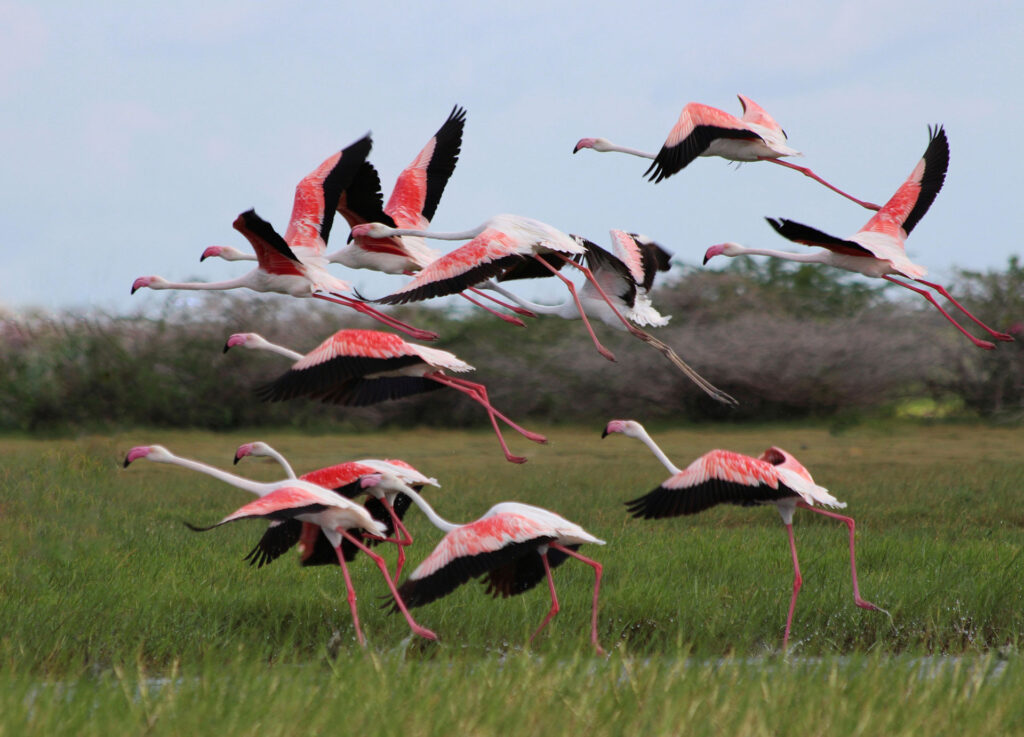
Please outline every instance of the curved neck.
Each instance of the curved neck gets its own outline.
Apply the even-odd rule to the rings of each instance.
[[[269,484],[257,482],[222,470],[197,461],[172,455],[169,459],[157,461],[181,466],[211,476],[231,485],[258,495],[262,497],[277,488],[277,484]]]
[[[265,449],[259,454],[270,458],[277,462],[282,466],[286,473],[288,478],[292,479],[296,479],[297,477],[289,462],[285,459],[283,455],[268,445],[264,444]]]
[[[759,255],[779,258],[796,262],[807,263],[823,263],[827,257],[828,251],[821,251],[805,253],[794,253],[775,250],[771,249],[743,248],[739,255]]]
[[[407,494],[412,500],[421,510],[432,524],[443,532],[448,533],[463,526],[452,523],[440,517],[433,509],[415,490],[407,489],[402,492]]]
[[[490,280],[480,285],[480,288],[495,292],[515,303],[520,307],[530,310],[539,314],[558,315],[564,316],[567,306],[571,306],[569,317],[578,317],[574,304],[570,302],[566,302],[555,305],[546,305],[534,303],[519,296],[503,288],[492,280]]]
[[[669,471],[673,475],[680,473],[681,469],[676,466],[672,462],[649,435],[644,428],[641,427],[635,436],[643,442],[652,452],[655,456]]]
[[[253,345],[253,347],[282,355],[295,361],[304,358],[303,354],[297,352],[279,345],[266,341],[265,343]],[[272,456],[284,466],[290,469],[286,460],[278,454],[278,456]]]

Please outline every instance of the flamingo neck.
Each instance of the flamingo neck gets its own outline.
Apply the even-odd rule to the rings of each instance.
[[[615,152],[619,152],[652,160],[656,158],[656,154],[639,150],[634,148],[622,146],[609,142],[600,149],[594,149],[603,152],[610,151]]]
[[[786,260],[803,263],[825,263],[829,252],[823,251],[804,253],[794,253],[774,250],[772,249],[742,248],[735,255],[758,255],[779,258]]]
[[[265,343],[252,346],[260,349],[279,354],[292,360],[297,361],[303,358],[303,354],[297,352],[282,346],[266,341]],[[288,462],[279,456],[268,456],[276,459],[280,458],[279,462],[284,466],[290,470]]]
[[[680,473],[681,469],[676,466],[667,456],[643,428],[640,428],[638,432],[635,436],[643,442],[652,452],[655,456],[669,471],[673,475]]]
[[[287,477],[291,479],[296,479],[297,477],[292,467],[288,461],[282,454],[275,449],[267,445],[262,455],[270,458],[281,465],[286,473]]]
[[[189,282],[185,283],[173,282],[157,282],[149,285],[149,289],[159,290],[164,289],[187,290],[227,290],[247,287],[251,284],[245,276],[233,279],[217,282]]]
[[[172,455],[170,459],[158,461],[181,466],[211,476],[231,485],[258,495],[264,496],[277,488],[277,484],[268,484],[253,481],[194,460]]]
[[[403,491],[424,514],[433,525],[443,532],[448,533],[463,526],[448,521],[439,516],[427,502],[414,490],[410,488]]]
[[[435,232],[423,230],[407,229],[391,229],[388,235],[395,236],[415,236],[419,237],[443,240],[470,240],[474,238],[485,230],[487,226],[483,225],[470,230],[455,232]]]

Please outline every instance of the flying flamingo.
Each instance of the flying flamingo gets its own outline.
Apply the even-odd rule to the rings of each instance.
[[[140,288],[191,290],[225,290],[245,288],[260,292],[275,292],[297,297],[321,299],[350,307],[413,337],[426,340],[436,339],[437,334],[414,328],[342,293],[351,291],[350,284],[329,274],[323,256],[332,225],[336,202],[364,162],[373,144],[367,136],[327,159],[297,185],[291,219],[283,238],[253,210],[242,212],[232,224],[253,246],[258,262],[257,267],[238,278],[217,282],[171,282],[159,276],[138,277],[132,284],[132,295]]]
[[[700,103],[687,103],[659,153],[655,154],[617,145],[603,138],[582,138],[574,147],[573,153],[589,148],[599,152],[615,151],[654,160],[644,175],[654,182],[658,182],[675,174],[699,156],[719,156],[728,160],[742,162],[769,161],[798,171],[867,209],[878,210],[878,205],[857,199],[827,182],[808,168],[781,161],[779,157],[803,154],[788,146],[786,133],[768,113],[750,98],[738,94],[744,112],[741,119],[723,111]]]
[[[390,473],[420,492],[424,485],[440,486],[437,480],[426,476],[405,461],[398,459],[366,459],[341,463],[319,469],[297,476],[289,462],[271,446],[261,441],[240,444],[234,456],[235,465],[244,457],[269,457],[281,465],[289,478],[299,478],[351,498],[367,492],[359,482],[361,478],[371,474]],[[314,525],[293,519],[270,527],[245,559],[260,567],[273,561],[297,543],[301,543],[301,565],[308,566],[338,564],[332,548],[324,533]],[[395,541],[398,545],[398,556],[394,578],[399,578],[406,557],[404,548],[413,542],[412,536],[401,522],[410,504],[410,499],[402,493],[382,490],[380,498],[371,494],[364,506],[373,518],[385,523],[385,537],[397,533],[403,537]],[[342,546],[347,560],[353,560],[356,550],[345,541]],[[372,546],[377,540],[369,539],[367,544]]]
[[[124,460],[124,467],[141,458],[151,461],[178,465],[205,473],[237,487],[257,494],[259,499],[240,508],[211,527],[201,528],[189,525],[193,530],[202,531],[241,519],[262,518],[278,521],[295,519],[318,525],[332,545],[344,575],[349,603],[359,644],[365,645],[356,607],[356,597],[342,549],[342,542],[347,541],[368,555],[379,568],[395,599],[394,604],[403,614],[414,634],[436,641],[437,636],[414,621],[388,573],[385,561],[354,536],[350,530],[363,530],[372,535],[379,535],[385,531],[385,526],[372,518],[365,509],[342,496],[314,484],[297,479],[290,479],[269,483],[254,482],[189,459],[176,456],[160,445],[133,447]]]
[[[571,556],[594,568],[595,576],[591,623],[591,640],[597,651],[604,655],[597,638],[597,609],[602,570],[601,564],[576,552],[583,543],[606,544],[577,525],[546,509],[514,502],[505,502],[495,505],[477,520],[463,525],[453,523],[441,518],[419,494],[395,479],[384,479],[408,495],[436,527],[447,534],[398,589],[408,607],[424,605],[444,596],[476,576],[486,576],[489,595],[507,597],[523,593],[547,578],[552,604],[541,624],[531,636],[531,642],[560,610],[551,570]],[[363,483],[374,483],[369,476]]]
[[[784,634],[783,649],[787,647],[797,597],[802,584],[792,525],[793,512],[799,507],[842,521],[848,526],[854,601],[859,608],[889,613],[860,597],[854,554],[855,524],[853,518],[816,508],[815,503],[835,508],[847,507],[824,488],[815,484],[809,472],[792,456],[780,448],[772,447],[756,458],[725,450],[712,450],[697,459],[683,470],[675,466],[647,433],[641,424],[632,420],[612,420],[604,430],[601,437],[617,432],[643,441],[672,475],[652,492],[626,503],[628,509],[636,518],[653,519],[694,514],[721,503],[742,505],[775,504],[787,529],[794,570],[794,585]],[[407,601],[408,606],[416,606],[412,601]]]
[[[409,343],[394,334],[365,330],[340,330],[304,356],[299,355],[291,369],[276,380],[257,389],[257,395],[266,401],[280,401],[306,395],[327,402],[349,406],[362,406],[446,387],[462,392],[485,408],[507,461],[523,464],[527,458],[512,455],[500,431],[497,418],[533,442],[546,443],[544,436],[525,430],[491,405],[484,385],[448,375],[445,371],[470,372],[474,368],[447,351]],[[229,336],[225,349],[236,345],[267,350],[267,340],[250,340],[248,333]],[[285,356],[287,349],[276,346],[270,349]]]
[[[572,300],[556,305],[544,305],[531,302],[510,293],[504,293],[518,304],[538,314],[548,314],[571,320],[580,319],[584,313],[618,329],[629,328],[631,323],[640,326],[665,326],[671,317],[662,316],[653,306],[648,294],[657,272],[669,270],[671,254],[646,237],[612,229],[611,234],[614,253],[610,253],[587,239],[577,236],[571,236],[586,248],[585,260],[596,280],[603,288],[607,301],[596,290],[589,281],[583,285],[578,295],[583,314]],[[637,330],[630,333],[658,350],[690,379],[711,397],[724,403],[735,405],[737,401],[709,383],[679,357],[672,348],[645,331]],[[525,271],[517,266],[497,280],[504,281]],[[540,276],[533,268],[536,262],[523,262],[532,269],[526,276]],[[628,321],[620,321],[623,315]]]
[[[966,316],[998,341],[1014,341],[1012,336],[991,329],[955,300],[942,285],[921,279],[927,272],[926,268],[910,261],[905,252],[905,239],[928,210],[944,182],[949,160],[949,147],[944,128],[929,128],[930,140],[923,157],[903,184],[878,213],[871,218],[859,231],[845,240],[828,235],[811,227],[786,219],[767,219],[768,223],[782,236],[795,242],[824,249],[815,253],[800,254],[764,249],[749,249],[731,241],[710,247],[704,257],[705,265],[713,256],[763,255],[804,263],[818,263],[836,267],[874,278],[881,278],[922,295],[948,320],[977,346],[986,349],[993,349],[995,344],[974,337],[941,306],[930,293],[893,277],[899,275],[933,288],[963,312]]]

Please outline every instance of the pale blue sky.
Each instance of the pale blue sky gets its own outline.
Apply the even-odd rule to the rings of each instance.
[[[598,136],[657,151],[686,101],[699,101],[737,113],[736,92],[748,95],[772,113],[806,157],[799,161],[861,198],[884,202],[907,176],[927,144],[927,124],[944,123],[952,146],[947,185],[908,241],[908,254],[942,280],[952,267],[999,268],[1022,250],[1021,157],[1013,132],[1024,117],[1024,7],[1018,2],[984,3],[864,1],[783,3],[519,2],[504,10],[491,3],[187,2],[0,2],[0,138],[4,143],[0,216],[0,307],[96,307],[119,312],[166,300],[168,294],[145,291],[129,298],[131,281],[141,275],[217,280],[239,275],[248,265],[197,262],[207,244],[248,245],[230,226],[239,211],[252,207],[284,231],[296,182],[328,155],[372,130],[374,161],[387,188],[457,102],[469,110],[462,156],[433,222],[437,230],[465,230],[502,211],[528,215],[605,244],[609,228],[645,231],[689,264],[698,264],[706,247],[728,239],[759,247],[790,248],[762,221],[764,216],[786,216],[843,237],[857,230],[871,214],[796,173],[769,164],[730,165],[720,159],[702,159],[658,186],[641,179],[645,161],[621,155],[570,152],[579,137]],[[393,290],[403,279],[333,268],[373,297]]]

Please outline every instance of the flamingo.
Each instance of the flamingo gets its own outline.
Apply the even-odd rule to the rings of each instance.
[[[348,406],[362,406],[447,387],[463,392],[486,410],[506,459],[514,463],[524,463],[526,458],[512,455],[496,422],[498,418],[532,442],[547,443],[544,436],[525,430],[491,405],[484,385],[448,375],[444,371],[467,372],[474,368],[447,351],[409,343],[396,335],[379,331],[359,330],[340,330],[325,340],[316,348],[295,360],[291,369],[274,381],[257,389],[257,395],[266,401],[278,401],[306,396]],[[225,349],[236,345],[265,350],[267,341],[239,337],[246,334],[235,334],[228,339]]]
[[[962,311],[971,320],[999,341],[1014,341],[1012,336],[994,330],[979,320],[950,295],[942,285],[922,279],[927,269],[910,261],[905,252],[905,240],[918,222],[926,213],[943,185],[949,161],[949,145],[944,129],[938,126],[929,129],[930,140],[924,155],[906,180],[878,213],[873,216],[858,232],[844,240],[791,220],[767,218],[768,223],[782,236],[795,242],[824,249],[813,253],[800,254],[764,249],[746,248],[736,243],[728,242],[712,246],[705,252],[704,263],[716,256],[763,255],[804,263],[817,263],[840,268],[874,278],[881,278],[922,295],[948,320],[976,346],[990,350],[996,347],[993,343],[974,337],[941,306],[929,292],[897,279],[892,275],[898,275],[931,287]]]
[[[260,292],[275,292],[302,298],[316,298],[347,306],[419,339],[430,340],[438,338],[435,333],[414,328],[342,293],[351,291],[350,284],[328,273],[323,255],[333,222],[334,205],[363,163],[373,143],[368,135],[340,152],[329,157],[297,185],[291,218],[284,237],[251,209],[240,214],[232,225],[252,244],[258,263],[257,267],[238,278],[217,282],[172,282],[160,276],[142,276],[133,281],[131,294],[143,288],[158,290],[225,290],[244,288]]]
[[[784,632],[783,651],[787,648],[797,597],[802,584],[792,525],[793,514],[798,507],[842,521],[848,526],[854,601],[858,607],[884,613],[892,619],[888,612],[860,596],[854,553],[855,525],[853,518],[816,508],[815,503],[834,508],[845,508],[847,504],[839,501],[824,488],[815,484],[809,472],[792,455],[777,447],[768,448],[757,458],[725,450],[713,450],[701,456],[684,469],[678,468],[656,444],[640,423],[632,420],[613,420],[603,429],[602,438],[616,432],[641,440],[673,475],[657,488],[641,497],[625,503],[634,518],[653,519],[694,514],[721,503],[742,505],[775,504],[787,529],[794,570],[793,591]]]
[[[614,151],[654,160],[644,175],[656,183],[675,174],[699,156],[719,156],[728,160],[741,162],[768,161],[800,172],[850,200],[868,209],[878,210],[879,206],[856,198],[830,184],[808,168],[781,161],[779,157],[803,155],[788,145],[786,133],[768,113],[750,98],[738,94],[743,111],[741,119],[708,105],[693,102],[686,104],[659,153],[655,154],[615,144],[604,138],[584,138],[579,140],[573,149],[574,154],[583,149],[590,149],[600,152]]]
[[[437,640],[436,634],[418,625],[413,619],[389,575],[384,560],[354,536],[350,530],[361,529],[374,536],[385,533],[386,525],[372,518],[367,510],[346,498],[315,484],[299,479],[290,479],[268,483],[255,482],[190,459],[176,456],[161,445],[136,446],[128,452],[124,461],[125,468],[137,459],[177,465],[207,474],[239,488],[255,493],[259,498],[255,501],[245,505],[212,526],[201,528],[189,525],[192,530],[203,531],[237,520],[260,517],[274,521],[297,520],[318,525],[333,547],[345,580],[348,600],[359,644],[365,645],[356,607],[356,597],[342,549],[342,542],[346,541],[368,555],[379,568],[395,600],[395,604],[402,613],[413,632],[427,639]]]
[[[614,229],[610,231],[614,253],[608,252],[587,239],[577,236],[572,236],[586,248],[585,259],[595,278],[609,298],[607,303],[588,281],[579,292],[579,302],[583,309],[582,314],[573,301],[567,301],[557,305],[542,305],[525,300],[513,294],[503,292],[521,306],[539,314],[548,314],[571,320],[582,318],[584,313],[618,329],[634,325],[661,327],[669,322],[671,316],[662,316],[653,306],[648,294],[657,272],[669,270],[671,254],[647,237]],[[709,383],[679,357],[674,350],[645,331],[639,330],[630,333],[655,348],[712,398],[727,404],[737,405],[736,400]],[[517,265],[511,269],[512,279],[541,274],[520,271]],[[510,276],[508,272],[497,280],[504,281]],[[524,262],[524,266],[534,266],[536,262]],[[628,321],[619,322],[623,314]]]
[[[391,473],[419,492],[427,484],[439,487],[437,480],[426,476],[405,461],[398,459],[366,459],[341,463],[319,469],[297,476],[288,460],[272,447],[260,440],[239,445],[233,461],[236,466],[243,457],[269,457],[281,465],[289,478],[299,478],[352,498],[366,491],[358,482],[362,477],[376,473]],[[301,541],[301,565],[308,566],[338,564],[326,535],[313,524],[290,520],[270,527],[245,559],[260,567],[271,562]],[[380,497],[372,495],[364,505],[371,516],[385,523],[385,537],[397,532],[403,538],[393,541],[398,544],[398,556],[394,578],[399,577],[406,558],[404,548],[413,542],[412,536],[401,522],[410,504],[409,498],[402,493],[384,493]],[[353,560],[356,550],[345,541],[343,548],[347,560]],[[370,538],[367,544],[372,546],[378,541]]]
[[[427,604],[446,595],[472,578],[487,576],[487,593],[505,598],[523,593],[547,578],[552,604],[541,624],[530,637],[531,642],[560,610],[551,570],[571,556],[594,568],[595,576],[591,623],[591,641],[598,653],[604,654],[597,637],[597,613],[602,564],[578,553],[579,546],[586,543],[604,545],[605,541],[594,536],[578,525],[546,509],[516,502],[503,502],[495,505],[476,521],[461,525],[447,521],[438,515],[417,492],[385,474],[381,483],[388,483],[405,493],[436,527],[446,533],[441,541],[399,587],[401,598],[410,608]],[[362,483],[374,484],[374,477],[367,477]]]

